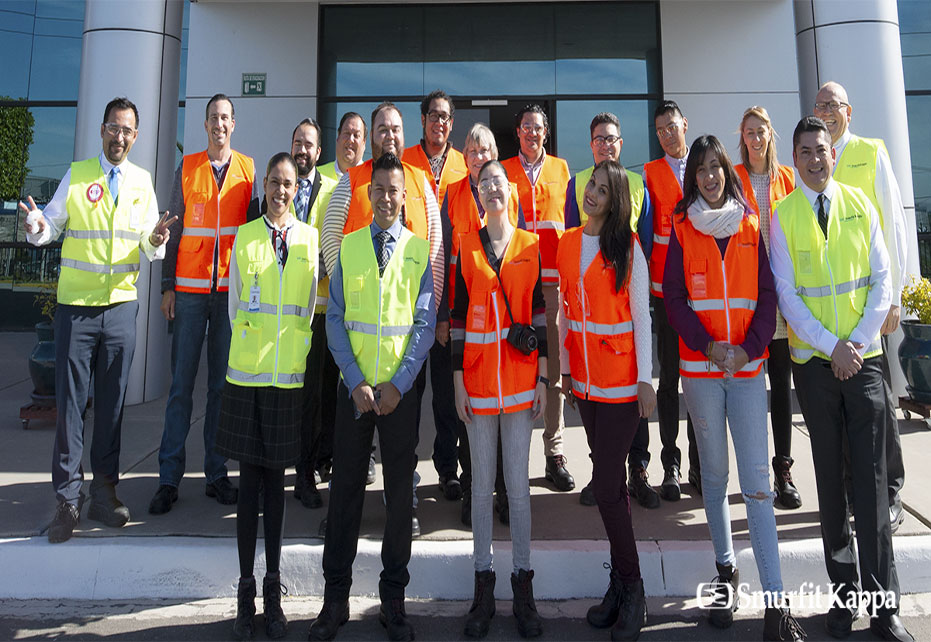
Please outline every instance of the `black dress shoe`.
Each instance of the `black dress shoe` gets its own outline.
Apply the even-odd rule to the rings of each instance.
[[[849,637],[855,617],[853,613],[845,607],[839,606],[835,606],[830,608],[826,616],[825,623],[826,631],[833,637],[839,639],[844,639]]]
[[[294,490],[294,495],[296,499],[300,500],[304,507],[310,509],[314,509],[322,507],[322,496],[316,487],[316,483],[312,469],[307,468],[297,475]]]
[[[553,484],[556,489],[561,492],[567,492],[573,490],[575,487],[574,479],[567,469],[565,455],[546,456],[545,479]]]
[[[892,614],[871,619],[869,629],[876,635],[885,640],[904,642],[914,642],[914,638],[906,629],[900,618],[897,614]]]
[[[439,487],[445,498],[450,501],[454,501],[459,500],[462,496],[462,489],[460,481],[455,472],[450,475],[439,475]]]
[[[905,511],[900,499],[897,498],[890,503],[889,513],[890,515],[890,520],[891,532],[894,534],[905,520]]]
[[[414,630],[406,614],[403,597],[400,599],[393,599],[382,602],[379,615],[379,619],[382,625],[386,628],[389,640],[394,641],[405,641],[414,640]]]
[[[415,510],[412,516],[412,538],[418,538],[421,534],[421,530],[420,523]]]
[[[59,543],[67,541],[72,537],[74,529],[80,520],[80,511],[78,507],[68,502],[60,502],[57,507],[55,516],[49,525],[47,533],[49,543]]]
[[[650,509],[658,508],[660,504],[660,499],[659,495],[648,482],[648,473],[644,467],[640,466],[629,471],[628,488],[630,495],[636,498],[637,502],[645,508]]]
[[[315,641],[325,641],[334,639],[340,626],[347,622],[349,618],[349,603],[347,599],[343,601],[325,601],[323,605],[320,613],[312,624],[309,631],[308,640]]]
[[[130,511],[114,494],[110,495],[103,494],[92,498],[88,513],[88,518],[95,521],[101,522],[110,527],[117,528],[124,526],[130,519]]]
[[[688,481],[695,489],[699,495],[702,495],[702,488],[700,470],[691,467],[688,476]]]
[[[164,514],[170,511],[173,503],[178,500],[178,489],[174,486],[164,484],[159,486],[149,505],[148,512],[153,515],[159,515]]]
[[[671,465],[665,471],[664,478],[659,491],[663,499],[667,501],[677,501],[681,498],[680,479],[680,473],[678,465]]]
[[[207,483],[205,489],[205,493],[207,497],[216,498],[219,504],[228,505],[232,505],[237,503],[238,499],[238,490],[233,486],[228,477],[221,477],[211,483]]]
[[[375,455],[374,450],[370,455],[366,479],[366,485],[370,485],[376,482],[376,478]]]
[[[592,482],[590,482],[580,491],[579,504],[587,506],[596,506],[597,504],[592,486]]]

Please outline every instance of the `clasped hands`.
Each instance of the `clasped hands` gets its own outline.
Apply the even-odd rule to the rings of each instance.
[[[749,359],[748,355],[741,346],[717,341],[712,341],[709,345],[706,355],[715,366],[726,373],[732,375],[739,371],[748,363]],[[729,364],[726,363],[729,349],[733,351],[733,363]]]

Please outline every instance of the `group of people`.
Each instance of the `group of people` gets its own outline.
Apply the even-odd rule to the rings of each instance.
[[[723,628],[732,625],[738,576],[727,505],[729,427],[761,585],[769,597],[762,634],[768,641],[805,639],[783,595],[774,507],[798,508],[802,499],[792,480],[790,372],[811,439],[827,571],[842,597],[825,618],[829,634],[846,638],[856,613],[845,605],[862,590],[895,596],[869,624],[881,639],[912,640],[897,614],[898,588],[891,534],[901,521],[901,456],[883,341],[897,327],[905,261],[904,212],[883,141],[856,137],[848,130],[852,109],[842,86],[827,82],[792,135],[794,172],[776,161],[775,131],[764,107],[747,108],[739,128],[740,162],[735,166],[719,138],[706,134],[686,145],[687,120],[676,103],[664,100],[654,112],[655,133],[666,155],[645,165],[642,176],[620,165],[621,129],[613,113],[597,113],[590,126],[593,166],[571,177],[565,161],[545,151],[550,126],[545,109],[529,104],[514,117],[520,154],[500,162],[493,132],[481,123],[471,127],[461,153],[450,146],[454,101],[439,89],[422,100],[420,144],[405,148],[401,112],[389,101],[376,107],[369,121],[351,111],[340,119],[335,162],[319,167],[321,129],[310,117],[294,128],[290,149],[269,159],[260,191],[253,161],[230,147],[236,119],[231,98],[217,93],[206,105],[207,150],[186,156],[177,170],[169,211],[159,217],[149,175],[125,159],[138,133],[138,112],[128,99],[115,99],[105,108],[100,156],[74,163],[45,210],[21,203],[29,242],[39,245],[64,235],[56,321],[58,422],[52,472],[59,506],[47,532],[50,543],[69,540],[82,512],[83,415],[91,371],[97,375],[89,518],[118,528],[130,519],[116,492],[123,397],[134,341],[139,251],[162,261],[162,312],[173,322],[171,388],[159,457],[160,480],[148,512],[165,514],[178,499],[198,361],[207,336],[208,394],[204,430],[206,495],[236,505],[240,571],[234,635],[252,638],[257,590],[253,570],[261,499],[265,539],[264,622],[269,638],[285,636],[280,563],[285,467],[297,465],[294,494],[310,509],[323,505],[316,483],[330,482],[323,555],[324,603],[308,639],[331,640],[346,621],[366,483],[373,477],[373,440],[377,430],[383,466],[385,519],[380,619],[391,640],[414,639],[404,602],[412,537],[417,533],[415,452],[429,357],[436,433],[433,458],[445,498],[462,501],[462,518],[473,530],[474,599],[464,625],[465,636],[483,638],[495,613],[492,529],[494,513],[511,528],[513,611],[521,637],[543,633],[533,594],[529,457],[533,423],[544,418],[545,477],[561,492],[576,487],[562,451],[563,399],[580,411],[594,471],[579,500],[598,507],[610,546],[609,589],[586,619],[616,640],[636,640],[648,617],[630,509],[630,495],[647,508],[680,498],[678,378],[689,410],[689,481],[702,494],[718,571],[709,622]],[[656,408],[659,418],[664,476],[658,492],[648,483],[648,418]],[[769,460],[764,364],[770,380],[775,458]],[[658,392],[652,388],[652,334],[655,327],[660,367]],[[239,489],[228,478],[226,458],[239,460]],[[373,159],[362,162],[368,131]]]

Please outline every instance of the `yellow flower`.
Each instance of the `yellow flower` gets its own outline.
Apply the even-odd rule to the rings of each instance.
[[[919,322],[923,324],[931,324],[931,282],[926,278],[916,278],[912,276],[910,281],[903,290],[901,299],[903,308],[908,312],[917,316]]]

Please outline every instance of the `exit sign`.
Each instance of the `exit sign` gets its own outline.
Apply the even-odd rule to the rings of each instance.
[[[266,73],[242,73],[242,96],[266,96]]]

